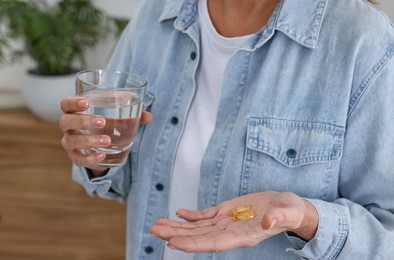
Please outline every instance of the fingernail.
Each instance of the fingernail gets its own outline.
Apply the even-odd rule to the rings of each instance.
[[[95,160],[97,161],[101,161],[105,158],[105,154],[103,153],[98,153],[97,155],[96,153]]]
[[[277,218],[273,218],[275,219],[272,219],[271,226],[267,229],[272,229],[275,225],[276,227],[277,222],[278,222]]]
[[[94,122],[93,120],[95,126],[101,127],[105,125],[105,119],[101,117],[94,118]]]
[[[78,102],[78,106],[81,108],[85,109],[89,107],[89,102],[86,100],[81,100]]]
[[[110,144],[110,138],[106,136],[103,136],[99,138],[99,143],[102,145],[106,145]]]
[[[168,247],[174,250],[178,250],[179,249],[174,246],[169,244],[167,244],[167,245]]]

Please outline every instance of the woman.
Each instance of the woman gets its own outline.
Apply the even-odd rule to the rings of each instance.
[[[129,25],[107,68],[132,72],[147,79],[149,87],[144,106],[148,112],[142,116],[146,126],[141,127],[127,162],[123,167],[107,169],[94,166],[106,157],[101,153],[83,155],[79,149],[109,145],[108,136],[87,136],[77,134],[79,129],[102,128],[106,119],[77,114],[89,106],[88,100],[80,98],[67,98],[61,102],[65,114],[60,123],[64,132],[63,145],[74,163],[73,176],[90,194],[110,199],[128,200],[127,259],[266,259],[392,259],[394,251],[389,245],[394,238],[394,164],[393,155],[394,89],[394,30],[388,19],[373,5],[363,0],[295,0],[270,1],[200,0],[173,0],[161,1],[145,0],[138,15]],[[187,221],[175,221],[176,216]]]

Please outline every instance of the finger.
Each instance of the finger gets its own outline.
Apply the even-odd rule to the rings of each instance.
[[[276,217],[274,216],[269,215],[265,215],[262,220],[261,225],[264,230],[269,230],[275,227],[278,221]]]
[[[153,115],[150,113],[146,111],[143,111],[141,115],[141,118],[140,123],[143,124],[147,124],[151,122],[153,118]]]
[[[85,111],[89,106],[90,105],[88,100],[86,98],[78,97],[67,97],[63,99],[62,99],[60,104],[61,108],[64,113],[73,113]]]
[[[173,224],[175,223],[168,223],[171,225],[165,225],[165,223],[161,224],[157,224],[151,228],[150,232],[152,236],[161,238],[167,240],[177,236],[192,236],[207,235],[211,233],[226,229],[226,227],[235,221],[232,217],[228,216],[223,216],[219,218],[214,222],[212,220],[208,221],[200,221],[205,222],[200,225],[195,222],[191,223],[187,223],[189,222]]]
[[[66,133],[66,132],[78,130],[97,129],[101,129],[105,126],[106,122],[105,118],[98,116],[94,115],[72,114],[64,114],[60,119],[59,124],[62,131]]]
[[[174,228],[193,229],[194,229],[202,227],[206,227],[216,225],[220,225],[220,222],[225,219],[229,219],[234,220],[233,217],[230,217],[226,215],[221,215],[223,216],[218,216],[214,218],[197,221],[191,222],[183,222],[166,219],[159,219],[156,223],[156,225],[160,225],[167,226]]]
[[[69,156],[72,162],[81,167],[90,168],[97,168],[97,163],[101,162],[105,159],[106,155],[105,153],[99,152],[82,154],[79,150],[74,150],[69,153]]]
[[[206,236],[184,237],[177,237],[173,238],[168,242],[167,246],[175,250],[181,250],[188,253],[197,252],[220,252],[225,251],[231,249],[230,246],[231,244],[229,240],[227,245],[220,247],[215,240],[221,235],[225,237],[228,235],[216,234],[214,238],[213,235]]]
[[[245,231],[245,228],[237,228],[239,229],[226,230],[222,230],[204,235],[199,235],[195,236],[185,237],[178,236],[170,239],[167,245],[172,249],[181,250],[187,252],[221,252],[229,250],[236,248],[249,247],[255,246],[259,242],[265,238],[259,234],[255,234],[250,232]]]
[[[74,150],[79,149],[90,148],[107,147],[109,146],[111,142],[111,138],[109,136],[105,135],[95,135],[75,134],[65,134],[60,142],[65,150]]]
[[[157,225],[164,225],[172,227],[180,227],[181,224],[177,221],[168,219],[160,219],[154,224]]]
[[[218,207],[214,207],[203,210],[193,210],[181,209],[176,212],[176,215],[180,218],[184,219],[190,222],[198,221],[201,220],[214,218],[219,212],[219,211]]]
[[[168,226],[174,228],[194,229],[196,228],[203,227],[212,226],[216,224],[222,218],[213,218],[215,219],[210,219],[192,222],[182,222],[166,219],[159,219],[156,223],[156,225]],[[222,216],[223,219],[226,216]]]

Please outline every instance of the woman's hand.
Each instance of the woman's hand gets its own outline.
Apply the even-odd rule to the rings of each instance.
[[[151,235],[168,241],[168,246],[171,248],[188,252],[219,252],[244,247],[251,247],[268,238],[285,231],[291,231],[306,240],[310,240],[314,237],[318,223],[318,215],[316,210],[309,202],[290,192],[282,193],[269,191],[245,195],[222,203],[215,207],[199,211],[191,211],[183,209],[177,211],[177,215],[188,222],[181,222],[165,219],[160,219],[150,230]],[[248,204],[257,215],[252,219],[245,221],[236,220],[230,213],[232,209]]]
[[[100,152],[90,153],[84,153],[83,151],[89,148],[107,147],[111,141],[110,137],[106,135],[92,135],[82,134],[80,130],[92,130],[104,128],[106,123],[105,118],[99,116],[83,114],[82,112],[88,109],[90,105],[87,99],[79,97],[66,97],[61,102],[61,107],[64,113],[59,122],[61,130],[63,131],[62,145],[68,154],[73,163],[79,166],[89,168],[95,176],[100,176],[105,174],[108,169],[104,167],[97,166],[95,165],[105,159],[105,153]],[[146,124],[150,122],[152,118],[151,114],[147,112],[143,112],[141,118],[141,124]]]

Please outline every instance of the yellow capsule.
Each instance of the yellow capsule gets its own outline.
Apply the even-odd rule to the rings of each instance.
[[[238,220],[242,221],[249,220],[253,219],[256,215],[254,211],[250,210],[245,210],[247,211],[238,212],[234,217]]]
[[[238,213],[245,211],[250,211],[250,208],[252,208],[248,205],[242,205],[244,206],[240,206],[235,208],[231,210],[231,214],[234,218]]]

